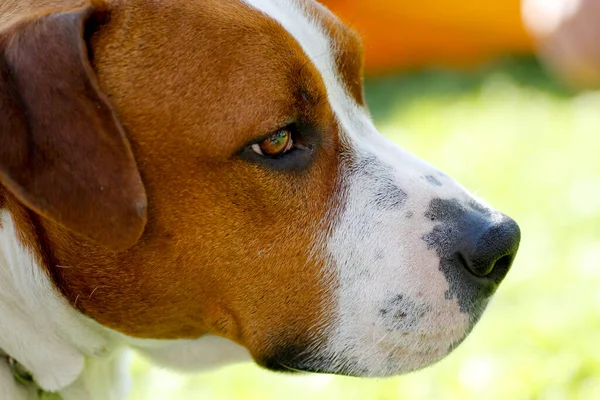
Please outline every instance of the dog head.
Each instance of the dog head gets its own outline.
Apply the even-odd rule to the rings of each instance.
[[[361,44],[357,35],[316,2],[300,0],[194,0],[118,1],[38,14],[15,22],[0,34],[1,147],[0,178],[7,194],[39,215],[50,277],[74,307],[106,327],[132,337],[160,339],[197,339],[208,333],[224,337],[244,346],[258,363],[272,369],[313,371],[365,376],[393,375],[426,366],[448,354],[470,331],[512,263],[519,243],[518,225],[473,196],[446,175],[380,136],[372,123],[363,98]]]

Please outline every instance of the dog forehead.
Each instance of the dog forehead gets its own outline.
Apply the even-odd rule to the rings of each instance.
[[[364,133],[377,133],[364,106],[362,87],[362,44],[357,34],[343,24],[323,6],[311,0],[241,0],[275,20],[295,39],[321,76],[325,85],[329,102],[342,130],[341,138],[349,148],[356,148]]]
[[[314,63],[325,79],[330,85],[336,80],[333,55],[333,44],[332,37],[325,33],[326,14],[324,9],[318,8],[316,3],[310,3],[306,1],[286,0],[282,1],[272,0],[240,0],[276,21],[297,41],[312,63]]]
[[[95,67],[101,86],[121,112],[120,117],[130,124],[139,124],[143,129],[131,129],[133,137],[143,132],[144,143],[150,140],[178,151],[182,148],[193,149],[204,159],[229,157],[250,141],[262,136],[296,118],[303,93],[310,99],[323,99],[325,90],[318,74],[298,44],[277,22],[240,1],[202,0],[181,1],[154,0],[150,1],[120,1],[111,3],[111,18],[91,40]],[[317,109],[305,111],[317,119],[322,116]],[[149,127],[160,127],[161,134],[149,134]]]

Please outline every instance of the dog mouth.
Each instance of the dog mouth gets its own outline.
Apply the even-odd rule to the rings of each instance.
[[[337,375],[355,377],[362,377],[368,375],[367,371],[363,371],[363,373],[356,372],[352,372],[341,369],[325,368],[314,365],[308,364],[294,364],[294,366],[291,366],[285,363],[278,363],[278,367],[275,371],[288,373],[295,374],[314,374],[333,375]],[[269,368],[273,371],[275,369]]]
[[[368,377],[377,378],[394,376],[407,373],[427,367],[442,359],[448,355],[448,351],[440,351],[420,355],[414,354],[413,359],[418,357],[419,361],[409,365],[404,364],[400,369],[396,360],[386,359],[379,363],[381,368],[375,370],[368,367],[350,362],[344,363],[338,367],[328,366],[323,367],[313,363],[303,364],[294,364],[278,363],[277,369],[269,368],[273,371],[295,374],[316,374],[337,375],[351,377]]]
[[[371,368],[372,360],[362,360],[358,358],[339,356],[306,358],[306,360],[279,360],[271,359],[262,365],[271,371],[294,374],[318,374],[339,375],[351,377],[386,377],[411,372],[428,366],[447,356],[459,343],[419,352],[411,351],[399,347],[378,355],[376,362],[378,368]]]
[[[287,372],[292,373],[320,373],[317,371],[315,371],[309,368],[307,369],[302,369],[291,367],[285,364],[281,363],[278,365],[284,370]]]
[[[280,350],[268,358],[258,361],[258,364],[271,371],[294,374],[305,374],[310,373],[321,374],[352,375],[343,371],[342,369],[333,367],[332,357],[326,357],[315,354],[309,354],[305,351],[296,352],[297,348],[293,347]]]

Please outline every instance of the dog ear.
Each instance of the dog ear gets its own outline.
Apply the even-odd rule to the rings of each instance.
[[[136,243],[143,232],[146,222],[146,199],[145,190],[127,138],[107,98],[100,90],[88,56],[86,28],[105,17],[107,12],[94,1],[94,6],[68,11],[35,16],[14,23],[0,32],[0,184],[34,212],[114,251],[122,251]]]

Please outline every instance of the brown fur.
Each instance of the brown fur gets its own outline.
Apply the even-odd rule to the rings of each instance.
[[[328,277],[323,274],[323,259],[309,256],[312,243],[328,226],[327,211],[335,207],[340,146],[336,126],[321,77],[296,42],[277,23],[235,1],[209,0],[133,0],[108,2],[108,23],[88,23],[85,31],[77,32],[81,41],[89,37],[90,60],[100,85],[126,133],[148,196],[148,222],[141,240],[127,251],[115,252],[102,245],[105,237],[85,239],[87,228],[40,216],[35,207],[25,208],[9,185],[0,188],[0,204],[11,211],[25,242],[34,249],[55,283],[74,306],[102,324],[132,336],[158,338],[194,338],[210,332],[244,344],[256,358],[268,355],[284,344],[302,343],[328,319]],[[321,140],[310,168],[303,171],[277,171],[240,159],[238,152],[248,141],[260,138],[294,120],[302,120],[319,132]],[[362,102],[360,79],[362,61],[356,38],[330,17],[326,22],[339,40],[355,49],[338,54],[341,73],[356,98]],[[82,2],[50,1],[24,2],[11,0],[0,6],[0,24],[9,25],[7,17],[56,6],[70,9]],[[104,173],[113,161],[66,151],[53,157],[57,163],[68,157],[80,166]],[[38,100],[41,106],[64,116],[64,125],[74,118],[88,117],[89,113],[72,113],[73,107],[50,96]],[[70,46],[58,34],[45,38],[50,49]],[[54,67],[69,71],[73,58],[51,58]],[[124,192],[140,193],[134,184],[124,184]],[[80,215],[73,214],[80,223],[86,220]],[[40,25],[50,23],[37,16]],[[88,9],[94,18],[99,10]]]

